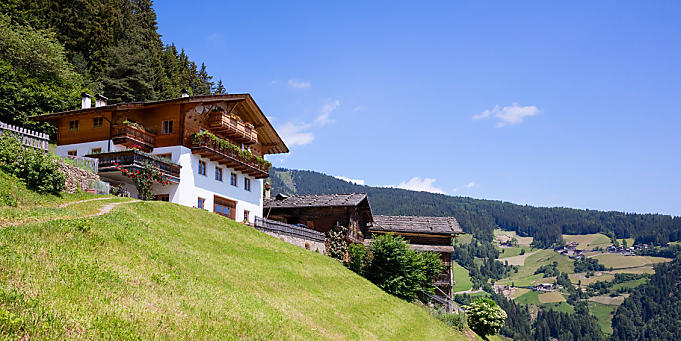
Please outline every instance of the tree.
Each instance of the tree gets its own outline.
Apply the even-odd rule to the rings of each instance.
[[[420,252],[410,249],[407,242],[403,237],[386,234],[374,238],[369,247],[372,259],[365,270],[366,278],[387,292],[408,301],[413,301],[420,297],[425,300],[427,295],[421,294],[433,294],[434,290],[433,281],[434,277],[441,272],[443,265],[438,255],[432,252]]]
[[[347,228],[343,226],[336,226],[328,231],[326,234],[326,240],[325,240],[327,255],[338,260],[344,261],[347,253],[348,245],[346,239],[345,239]]]
[[[53,34],[23,26],[11,25],[8,17],[0,15],[0,120],[6,123],[15,124],[48,133],[55,133],[46,124],[29,121],[30,116],[74,108],[79,100],[79,94],[82,89],[82,80],[79,74],[73,71],[73,66],[66,60],[64,48],[56,40]]]
[[[507,316],[506,312],[501,308],[492,300],[486,297],[482,297],[475,300],[469,305],[465,307],[468,318],[468,324],[470,328],[484,339],[487,339],[487,336],[496,334],[504,326],[504,322]]]

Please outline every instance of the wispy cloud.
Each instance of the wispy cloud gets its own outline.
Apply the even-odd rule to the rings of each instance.
[[[302,81],[293,79],[289,79],[287,83],[289,87],[296,89],[304,89],[309,88],[311,87],[311,83],[307,81]]]
[[[404,182],[403,182],[396,186],[396,188],[406,189],[411,190],[418,191],[422,191],[441,194],[446,194],[444,190],[441,188],[434,186],[436,179],[432,178],[426,178],[414,177],[409,180]]]
[[[513,105],[501,107],[497,104],[493,109],[488,109],[479,114],[473,115],[472,120],[479,120],[488,119],[494,116],[498,121],[496,127],[503,127],[507,125],[514,125],[523,122],[525,118],[539,114],[540,110],[535,106],[521,106],[516,103],[511,104]]]
[[[340,100],[334,100],[329,102],[328,102],[323,105],[320,111],[320,115],[315,119],[315,123],[319,125],[319,126],[323,126],[329,123],[331,123],[334,121],[330,117],[331,113],[337,109],[340,105]]]
[[[452,192],[458,192],[462,190],[469,190],[473,188],[478,186],[478,184],[474,181],[472,181],[466,184],[452,189]]]
[[[357,112],[362,110],[365,108],[361,105],[358,105],[354,107],[353,110],[355,112]]]
[[[342,176],[334,176],[335,178],[351,183],[359,185],[365,185],[365,181],[364,180],[356,179],[352,179]]]
[[[296,123],[288,122],[277,127],[277,130],[284,141],[289,147],[299,145],[305,145],[311,143],[315,137],[312,128],[321,127],[333,122],[331,115],[341,104],[339,100],[332,100],[325,103],[321,108],[318,115],[312,123],[304,122]]]

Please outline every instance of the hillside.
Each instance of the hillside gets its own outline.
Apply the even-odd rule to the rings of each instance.
[[[357,185],[318,172],[272,168],[270,174],[274,196],[278,193],[293,194],[324,194],[362,192],[368,194],[371,206],[375,214],[397,215],[409,215],[456,216],[465,232],[473,233],[479,238],[490,241],[493,239],[493,230],[498,227],[503,229],[516,231],[520,236],[532,236],[536,245],[540,247],[546,247],[562,239],[562,234],[612,233],[618,238],[635,238],[638,243],[664,244],[668,242],[681,240],[681,217],[674,217],[656,214],[636,214],[564,208],[548,208],[514,204],[506,202],[445,195],[392,188]]]
[[[60,197],[34,195],[4,174],[0,174],[1,209],[6,213],[19,208],[6,205],[24,196],[25,210],[38,213],[42,207],[53,214],[44,215],[41,221],[8,227],[7,222],[26,222],[17,217],[6,217],[0,232],[0,334],[11,339],[158,339],[415,339],[462,339],[462,335],[434,318],[423,309],[389,295],[328,257],[293,246],[243,225],[206,211],[162,202],[125,202],[109,213],[88,218],[72,218],[52,203],[95,198],[84,194]],[[109,198],[87,202],[99,204],[127,199]]]

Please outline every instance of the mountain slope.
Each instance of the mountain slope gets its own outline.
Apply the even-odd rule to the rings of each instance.
[[[162,202],[136,202],[119,206],[111,213],[87,219],[62,219],[0,228],[0,335],[11,338],[52,339],[78,338],[85,339],[356,339],[462,339],[463,335],[434,318],[421,308],[389,295],[328,257],[293,246],[243,225],[206,211]]]
[[[458,197],[393,188],[375,187],[353,184],[318,172],[272,168],[270,174],[274,196],[278,193],[293,194],[326,194],[360,192],[367,193],[373,210],[375,214],[400,215],[410,215],[455,216],[466,232],[473,233],[483,239],[492,240],[492,230],[496,227],[517,231],[521,236],[533,236],[538,246],[548,246],[562,239],[561,234],[613,233],[619,238],[636,238],[637,242],[663,244],[668,242],[681,240],[681,217],[653,214],[631,214],[620,212],[609,212],[563,208],[547,208],[513,204],[507,202]]]

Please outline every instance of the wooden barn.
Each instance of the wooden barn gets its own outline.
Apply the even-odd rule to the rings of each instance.
[[[298,196],[288,196],[280,194],[273,198],[265,199],[263,213],[266,218],[292,224],[302,224],[311,229],[324,233],[336,226],[348,227],[348,241],[353,242],[363,242],[364,235],[373,219],[371,210],[366,193],[353,194],[308,195]]]
[[[393,216],[375,215],[372,226],[368,228],[369,235],[383,234],[390,233],[401,236],[410,242],[410,248],[420,251],[431,251],[439,253],[445,266],[443,271],[435,280],[436,294],[442,301],[446,301],[448,305],[448,310],[451,310],[451,302],[453,295],[453,287],[454,281],[451,269],[451,260],[454,249],[452,245],[452,238],[463,232],[457,220],[453,217],[400,216]],[[371,239],[365,239],[365,243],[369,243]]]

